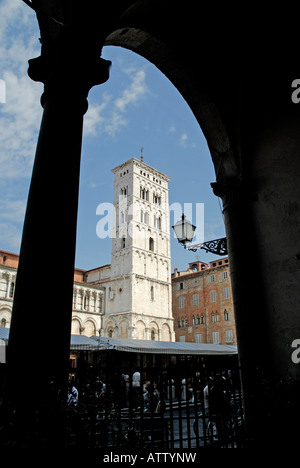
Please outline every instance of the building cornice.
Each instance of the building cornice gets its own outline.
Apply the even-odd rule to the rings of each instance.
[[[168,176],[152,167],[145,163],[145,162],[133,157],[129,160],[114,168],[111,171],[115,174],[121,170],[123,170],[130,163],[132,163],[137,166],[137,167],[147,171],[153,175],[159,177],[166,182],[168,182],[171,180]]]

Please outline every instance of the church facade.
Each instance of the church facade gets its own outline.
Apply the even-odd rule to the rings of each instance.
[[[111,170],[114,174],[114,198],[113,202],[115,215],[112,238],[111,264],[88,270],[75,269],[73,289],[72,334],[94,335],[112,337],[167,341],[175,341],[172,312],[169,210],[168,183],[170,178],[138,159],[133,158]],[[18,265],[18,255],[0,250],[0,323],[2,327],[9,327],[11,315],[14,289]],[[30,322],[30,303],[23,312],[29,313]]]

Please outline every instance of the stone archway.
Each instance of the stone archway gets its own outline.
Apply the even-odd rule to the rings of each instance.
[[[46,90],[42,100],[44,112],[25,218],[9,343],[10,364],[8,383],[10,398],[22,408],[21,397],[27,408],[35,411],[36,402],[45,394],[45,383],[52,374],[63,383],[67,367],[73,283],[79,172],[83,115],[87,108],[86,97],[90,87],[108,80],[108,64],[98,58],[103,42],[129,48],[153,62],[170,80],[183,96],[192,110],[208,142],[216,173],[214,193],[222,198],[229,253],[240,357],[250,434],[257,445],[269,446],[276,441],[295,439],[294,429],[298,421],[299,367],[291,360],[291,343],[299,334],[299,215],[299,183],[295,175],[299,174],[300,114],[291,99],[291,82],[300,75],[297,60],[297,27],[290,27],[291,15],[287,24],[282,21],[282,6],[278,24],[268,19],[261,22],[261,16],[254,8],[255,19],[249,10],[241,17],[228,11],[227,5],[198,13],[190,2],[187,6],[168,1],[89,2],[87,9],[83,3],[70,2],[65,10],[59,1],[40,1],[45,14],[38,15],[42,40],[42,56],[31,61],[29,69],[31,79],[44,82]],[[48,286],[57,274],[57,265],[50,261],[44,275],[36,276],[36,268],[46,244],[48,258],[54,258],[64,245],[64,267],[59,278],[64,287],[56,299],[63,311],[55,347],[50,355],[36,353],[36,348],[51,340],[51,329],[47,328],[48,316],[53,313],[51,301],[45,301]],[[23,332],[27,324],[23,309],[35,277],[36,292],[31,303],[32,320],[36,339],[31,345]],[[256,328],[255,347],[249,328],[249,317],[257,307],[260,313],[260,327]],[[26,347],[32,358],[20,376],[19,356]],[[61,26],[66,19],[71,22],[71,38],[61,33]],[[28,381],[22,396],[17,392],[19,380]],[[249,294],[248,287],[255,277],[256,294]],[[242,259],[246,252],[251,258],[245,270]],[[287,30],[287,34],[278,34],[279,26]],[[44,303],[44,314],[40,313],[40,303]],[[203,61],[199,75],[199,56]],[[213,42],[205,40],[213,34]],[[53,14],[57,21],[48,21]],[[41,326],[44,332],[38,341]],[[290,398],[291,385],[294,397]]]

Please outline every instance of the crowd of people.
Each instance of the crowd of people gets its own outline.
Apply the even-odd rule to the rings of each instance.
[[[87,382],[82,386],[79,399],[79,393],[73,378],[69,379],[68,401],[68,405],[76,407],[79,401],[83,404],[95,405],[104,404],[105,397],[111,400],[112,394],[118,394],[118,404],[120,408],[139,408],[142,406],[144,412],[158,412],[162,410],[162,401],[179,399],[183,402],[196,403],[203,408],[207,414],[209,407],[215,412],[220,412],[230,397],[230,390],[231,385],[229,373],[216,374],[212,373],[202,379],[200,373],[196,372],[193,378],[185,378],[175,382],[173,378],[168,379],[163,386],[155,381],[145,378],[141,379],[141,373],[136,370],[130,377],[129,373],[122,373],[119,384],[113,390],[110,386],[109,396],[106,392],[107,388],[103,378],[98,377],[92,382]]]

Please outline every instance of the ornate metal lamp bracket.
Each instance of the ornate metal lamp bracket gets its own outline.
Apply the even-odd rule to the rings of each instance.
[[[202,249],[207,252],[215,254],[220,256],[227,255],[228,255],[227,245],[227,241],[226,238],[220,238],[222,239],[218,239],[209,241],[199,244],[192,245],[189,247],[185,247],[190,251],[196,252],[198,249]]]

